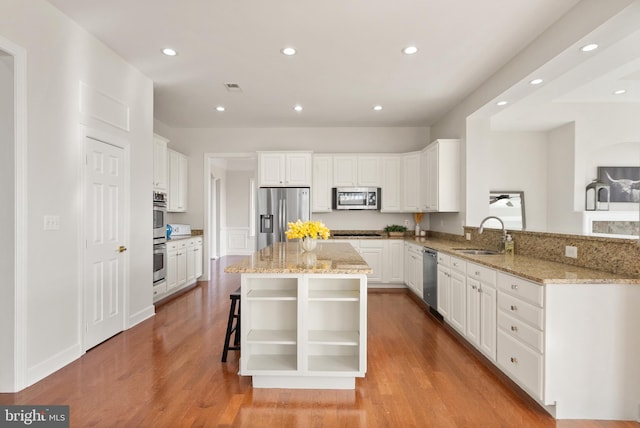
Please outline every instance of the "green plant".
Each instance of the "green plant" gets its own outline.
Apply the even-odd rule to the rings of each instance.
[[[387,225],[384,229],[385,232],[406,232],[407,230],[406,226],[398,225],[392,224],[394,225]]]

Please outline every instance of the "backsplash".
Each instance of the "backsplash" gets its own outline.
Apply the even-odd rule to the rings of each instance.
[[[533,257],[588,268],[626,275],[640,276],[640,244],[637,240],[574,235],[541,232],[519,231],[509,230],[515,244],[515,254]],[[461,236],[430,232],[429,236],[454,240],[463,242],[468,246],[486,249],[498,249],[501,238],[501,231],[493,229],[485,229],[483,234],[478,234],[478,227],[464,227],[465,233],[471,233],[471,240],[466,240]],[[572,246],[577,247],[578,257],[574,259],[565,256],[565,246]]]

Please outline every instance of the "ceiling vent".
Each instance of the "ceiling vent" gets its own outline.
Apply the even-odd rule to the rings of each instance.
[[[242,92],[242,90],[239,84],[235,83],[225,83],[225,88],[230,92]]]

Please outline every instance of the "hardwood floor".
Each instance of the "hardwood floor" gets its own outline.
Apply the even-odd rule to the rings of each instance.
[[[358,380],[355,391],[315,390],[253,389],[249,378],[238,376],[238,351],[230,351],[227,364],[220,362],[229,305],[229,293],[239,287],[239,275],[223,273],[224,265],[239,258],[227,257],[212,263],[212,279],[158,307],[156,316],[90,350],[86,355],[24,391],[14,394],[0,394],[0,404],[70,404],[71,427],[446,427],[520,427],[605,428],[640,427],[634,422],[582,421],[556,421],[540,408],[516,393],[405,293],[393,292],[370,292],[368,304],[368,369],[366,377]]]

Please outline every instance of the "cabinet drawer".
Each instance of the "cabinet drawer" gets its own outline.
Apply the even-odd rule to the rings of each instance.
[[[497,361],[499,366],[514,380],[526,389],[537,399],[542,400],[543,360],[543,356],[539,353],[527,347],[505,333],[501,330],[498,331],[497,355]]]
[[[385,241],[384,240],[376,239],[366,239],[362,240],[359,240],[359,244],[360,248],[384,248]]]
[[[153,295],[154,299],[155,297],[160,295],[166,293],[167,289],[167,285],[166,282],[161,283],[163,284],[153,286]]]
[[[467,275],[478,280],[479,281],[486,284],[490,284],[495,286],[496,282],[496,271],[490,268],[473,263],[467,263]]]
[[[544,340],[544,333],[541,331],[513,317],[502,311],[498,311],[498,327],[504,330],[509,335],[530,346],[540,352],[543,352]]]
[[[506,292],[543,308],[543,293],[544,289],[543,285],[528,281],[517,277],[502,273],[498,273],[498,288]]]
[[[524,301],[500,291],[498,294],[498,308],[513,317],[531,325],[532,326],[540,330],[544,330],[544,310]]]
[[[467,273],[466,272],[467,266],[467,262],[461,259],[454,257],[450,257],[450,265],[452,269],[462,273],[463,274]]]
[[[437,261],[439,265],[448,266],[450,266],[451,256],[449,256],[449,255],[439,252],[437,254]]]

